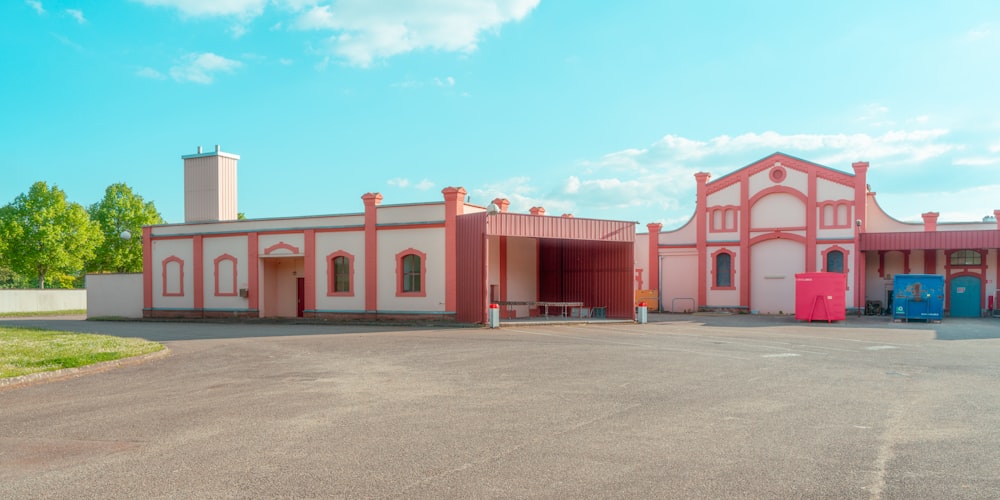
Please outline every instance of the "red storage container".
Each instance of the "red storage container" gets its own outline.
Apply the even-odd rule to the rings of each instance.
[[[795,275],[795,292],[796,296],[795,315],[796,320],[811,321],[815,320],[838,321],[846,319],[846,275],[842,273],[821,272],[801,273]]]

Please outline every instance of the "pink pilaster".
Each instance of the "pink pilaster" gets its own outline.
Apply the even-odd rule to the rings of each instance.
[[[193,295],[194,301],[194,309],[199,310],[204,310],[204,260],[203,235],[195,235],[193,238],[193,285],[194,291]]]
[[[376,312],[378,305],[377,300],[378,294],[377,279],[378,275],[377,220],[377,206],[382,202],[382,195],[378,193],[367,193],[362,196],[365,207],[364,217],[365,225],[365,309],[369,312]]]
[[[805,266],[806,272],[816,272],[818,268],[816,260],[817,256],[817,219],[819,216],[817,209],[817,193],[818,189],[817,180],[817,172],[815,168],[810,168],[808,172],[808,181],[806,207],[806,258]]]
[[[698,302],[695,309],[702,306],[706,305],[707,299],[707,281],[708,277],[707,268],[707,194],[706,185],[711,175],[704,172],[700,172],[695,174],[697,185],[696,198],[697,202],[695,219],[697,231],[697,241],[696,245],[698,252]]]
[[[748,308],[751,306],[750,301],[751,283],[750,276],[750,255],[751,251],[750,232],[750,217],[749,174],[745,169],[741,175],[740,188],[740,226],[739,230],[740,238],[740,251],[738,277],[739,275],[740,305]]]
[[[457,249],[457,216],[463,214],[466,191],[463,187],[448,187],[442,190],[445,202],[445,313],[454,313],[457,309],[457,286],[458,282]]]
[[[659,234],[662,228],[662,224],[658,223],[648,223],[647,228],[649,233],[648,246],[648,273],[649,285],[648,289],[654,290],[658,290],[660,273],[658,249],[659,247]]]
[[[854,278],[855,285],[854,294],[854,306],[858,308],[864,307],[865,267],[865,261],[860,243],[861,235],[866,229],[868,189],[867,182],[867,172],[869,168],[869,162],[854,162],[852,166],[855,172],[854,185],[855,196],[854,205],[855,226],[854,235]]]
[[[146,225],[142,230],[143,262],[143,306],[145,310],[151,310],[153,306],[153,291],[152,236],[152,228]]]
[[[259,312],[259,292],[260,288],[259,283],[259,250],[258,233],[252,232],[248,234],[248,258],[247,262],[248,270],[248,308],[252,311]]]
[[[316,307],[316,289],[317,285],[316,266],[315,229],[308,229],[304,231],[304,288],[304,311],[315,311]]]

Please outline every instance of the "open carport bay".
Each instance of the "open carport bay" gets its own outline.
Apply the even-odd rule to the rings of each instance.
[[[27,320],[4,322],[137,336],[164,341],[172,351],[168,357],[92,375],[0,391],[0,497],[495,497],[996,498],[1000,480],[1000,323],[989,320],[946,321],[940,324],[894,324],[863,318],[833,325],[796,323],[786,318],[656,315],[648,325],[612,324],[541,326],[498,329],[405,329],[309,325],[127,323]]]

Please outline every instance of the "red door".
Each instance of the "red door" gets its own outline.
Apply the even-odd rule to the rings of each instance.
[[[304,317],[304,302],[305,284],[304,277],[297,277],[297,302],[296,317]]]

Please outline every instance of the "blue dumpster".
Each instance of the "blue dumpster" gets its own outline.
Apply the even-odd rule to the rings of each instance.
[[[944,277],[940,275],[926,274],[900,274],[894,276],[894,287],[891,306],[893,319],[907,321],[913,319],[929,321],[941,321],[943,315],[944,295]]]

